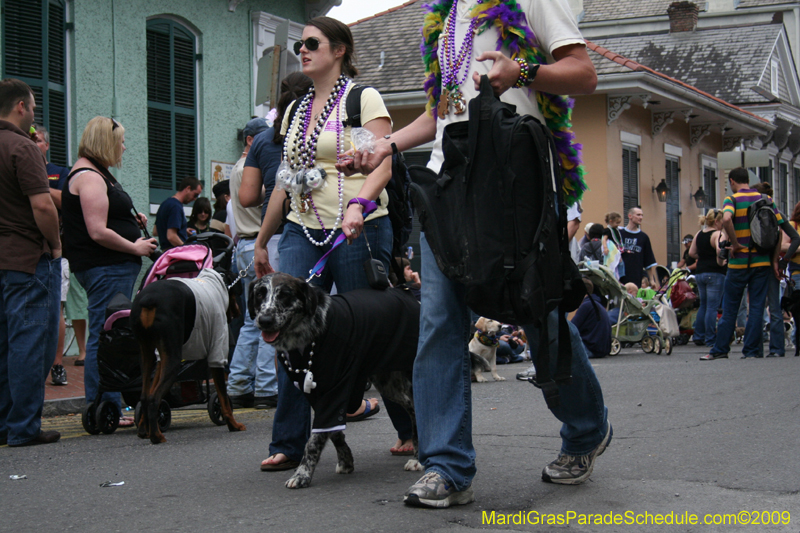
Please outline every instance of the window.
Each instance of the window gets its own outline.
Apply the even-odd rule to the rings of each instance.
[[[667,230],[667,265],[681,261],[680,209],[680,173],[679,162],[678,158],[666,157],[665,178],[669,192],[667,198],[666,214]]]
[[[717,208],[717,189],[716,191],[717,175],[716,170],[712,167],[704,167],[703,172],[703,188],[706,195],[705,207],[709,209]]]
[[[67,141],[66,54],[65,7],[63,0],[2,0],[3,66],[2,78],[17,78],[27,83],[32,89],[36,101],[35,122],[47,128],[50,134],[50,144],[49,161],[64,166],[69,164]]]
[[[793,205],[796,205],[800,200],[800,168],[794,166],[793,171],[793,175],[794,179],[793,183],[794,187],[794,192],[793,199],[794,197]],[[787,215],[791,216],[791,213],[787,213]]]
[[[185,177],[198,177],[196,106],[196,40],[194,35],[186,28],[174,21],[165,19],[155,19],[147,22],[147,73],[148,119],[149,181],[151,203],[159,203],[173,195],[179,181]]]
[[[771,159],[768,166],[764,167],[758,167],[758,176],[760,182],[766,182],[773,186],[773,163]]]
[[[627,225],[627,214],[630,209],[639,205],[639,183],[638,166],[639,160],[637,147],[623,145],[623,150],[623,211],[623,217]]]
[[[788,165],[784,163],[779,163],[779,187],[774,190],[776,198],[774,199],[778,208],[782,214],[787,215],[788,182]]]

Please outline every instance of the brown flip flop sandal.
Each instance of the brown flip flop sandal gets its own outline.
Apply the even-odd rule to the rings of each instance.
[[[294,469],[299,466],[299,462],[289,459],[284,461],[276,464],[266,464],[262,463],[260,466],[260,470],[264,472],[275,471],[282,471]]]

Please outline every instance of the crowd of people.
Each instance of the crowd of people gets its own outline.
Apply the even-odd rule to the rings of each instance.
[[[242,129],[243,151],[228,181],[214,185],[215,209],[203,195],[203,181],[183,176],[174,195],[159,206],[153,230],[158,239],[141,236],[148,222],[108,168],[122,166],[126,130],[116,119],[97,116],[85,126],[71,171],[47,163],[48,132],[32,127],[35,103],[31,88],[19,80],[0,80],[0,212],[9,231],[0,232],[0,242],[16,253],[0,255],[0,444],[19,446],[56,442],[59,433],[40,430],[45,379],[61,385],[68,381],[62,361],[63,313],[71,320],[80,344],[88,321],[88,342],[80,348],[87,403],[99,399],[97,352],[106,306],[117,292],[131,296],[145,256],[180,245],[199,233],[221,230],[235,239],[235,270],[243,273],[245,310],[248,284],[276,270],[305,279],[322,256],[330,252],[325,270],[310,281],[327,291],[343,292],[369,287],[363,264],[372,257],[381,261],[389,273],[394,260],[402,267],[404,283],[421,301],[420,335],[413,377],[420,459],[426,473],[403,495],[406,504],[428,508],[472,503],[477,454],[472,441],[471,368],[467,342],[474,318],[464,302],[465,286],[444,276],[423,233],[420,240],[422,273],[413,272],[407,258],[392,257],[392,231],[385,188],[391,176],[391,153],[434,142],[429,169],[440,171],[446,126],[470,119],[468,110],[458,105],[477,96],[480,76],[487,76],[496,95],[522,113],[543,120],[536,94],[582,94],[594,91],[597,77],[567,0],[518,0],[482,18],[492,23],[486,32],[476,31],[481,0],[438,2],[445,8],[441,22],[424,30],[442,53],[425,56],[432,89],[429,110],[396,133],[380,92],[366,87],[360,94],[360,123],[374,138],[373,150],[350,151],[353,128],[346,115],[346,102],[357,75],[353,37],[347,25],[325,16],[309,20],[295,48],[303,69],[283,79],[275,122],[253,117]],[[727,357],[741,305],[749,309],[744,337],[744,357],[761,357],[764,311],[768,301],[771,320],[784,320],[778,311],[787,257],[791,279],[800,281],[799,203],[789,221],[772,206],[785,238],[774,254],[757,253],[751,245],[748,221],[739,212],[762,197],[749,187],[747,170],[735,169],[728,176],[733,193],[719,210],[708,210],[696,235],[686,235],[681,266],[694,273],[701,303],[694,329],[694,343],[710,346],[704,360]],[[613,435],[601,387],[589,359],[607,356],[611,346],[611,322],[603,295],[585,278],[586,295],[568,326],[568,335],[550,339],[548,359],[554,367],[560,344],[567,336],[572,349],[571,380],[557,382],[561,405],[551,405],[551,412],[562,424],[560,453],[542,470],[542,480],[565,485],[586,482]],[[246,315],[230,359],[229,390],[234,407],[276,408],[268,454],[259,467],[265,472],[297,468],[311,431],[310,407],[250,318]],[[603,224],[586,224],[584,238],[573,247],[575,260],[606,266],[633,297],[650,301],[661,287],[651,242],[642,228],[643,210],[632,206],[625,215],[609,212]],[[510,325],[499,339],[498,355],[508,362],[535,361],[542,327],[555,331],[560,317],[555,309],[539,324]],[[410,415],[392,401],[383,402],[398,436],[390,451],[397,455],[413,454]],[[514,46],[532,58],[542,49],[551,60],[532,65],[498,45],[498,33],[528,36]],[[379,411],[378,398],[367,398],[346,419],[363,420]],[[570,240],[580,227],[581,207],[575,203],[567,213]],[[769,355],[783,355],[783,334],[771,333]],[[537,370],[534,362],[519,378],[532,380]],[[120,404],[120,393],[105,393],[102,398]],[[124,416],[119,425],[131,425],[133,420]],[[337,248],[342,235],[348,244]],[[187,219],[185,208],[195,202]]]

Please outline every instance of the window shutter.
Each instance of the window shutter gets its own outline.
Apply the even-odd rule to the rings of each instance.
[[[627,214],[630,209],[638,205],[639,190],[638,189],[638,153],[635,149],[623,148],[623,219],[627,225]]]
[[[25,0],[5,0],[3,4],[3,29],[4,77],[29,78],[40,80],[44,77],[43,51],[42,46],[44,42],[43,33],[43,6],[41,1]]]
[[[666,212],[667,216],[667,260],[669,266],[673,262],[678,262],[681,258],[680,213],[680,194],[679,171],[678,161],[673,159],[667,158],[665,166],[665,173],[666,183],[669,189],[667,200]]]
[[[704,167],[704,181],[703,186],[706,197],[706,208],[717,208],[717,199],[716,182],[717,180],[715,168],[708,167]]]
[[[170,93],[171,89],[170,40],[167,26],[167,34],[162,33],[161,25],[157,25],[147,29],[147,77],[148,97],[149,101],[167,104],[171,103]]]
[[[150,188],[169,191],[173,190],[172,147],[172,135],[173,131],[170,112],[149,107],[148,112],[148,128],[149,168]]]

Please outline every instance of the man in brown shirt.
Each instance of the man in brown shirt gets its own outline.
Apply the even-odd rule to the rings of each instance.
[[[60,269],[61,245],[59,236],[57,212],[50,195],[44,157],[28,134],[34,117],[35,100],[29,85],[15,79],[0,80],[0,251],[0,325],[0,444],[23,446],[56,442],[61,437],[57,431],[41,431],[41,416],[43,407],[45,382],[54,357],[57,342],[60,299]]]

